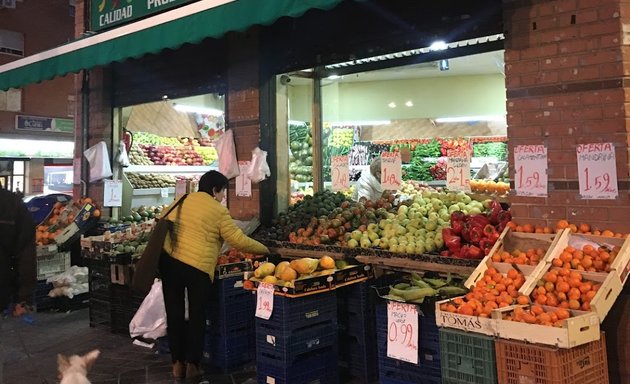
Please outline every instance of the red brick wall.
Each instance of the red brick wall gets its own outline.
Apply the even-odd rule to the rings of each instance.
[[[548,149],[548,162],[549,194],[547,198],[510,197],[515,222],[555,226],[556,220],[565,219],[576,223],[585,222],[601,229],[609,228],[615,231],[630,232],[630,221],[626,219],[630,213],[630,178],[628,148],[630,141],[625,106],[630,98],[623,83],[628,71],[623,65],[630,52],[623,44],[622,22],[630,16],[630,5],[620,5],[619,0],[546,0],[518,1],[504,0],[504,18],[506,33],[505,67],[506,73],[508,134],[510,152],[516,145],[545,143]],[[579,195],[577,171],[576,143],[613,142],[616,148],[617,174],[619,185],[619,197],[615,200],[582,200]]]
[[[238,160],[243,161],[251,160],[252,150],[257,147],[260,140],[258,53],[258,40],[256,31],[252,31],[246,34],[231,34],[228,38],[229,45],[228,54],[228,87],[227,110],[227,127],[233,130]],[[231,215],[236,219],[247,220],[259,216],[260,195],[258,185],[252,183],[252,197],[236,197],[235,192],[235,183],[234,178],[230,184],[230,189],[228,198]]]
[[[0,28],[24,34],[25,55],[32,55],[65,43],[72,39],[74,35],[74,20],[69,14],[68,0],[48,0],[41,2],[31,1],[18,2],[15,9],[0,9]],[[19,114],[53,117],[68,118],[68,95],[74,95],[74,74],[64,77],[29,85],[22,88],[22,110]],[[17,113],[0,111],[0,135],[19,135],[23,136],[71,139],[72,135],[66,134],[15,130],[15,117]],[[0,65],[19,59],[19,57],[0,54]]]

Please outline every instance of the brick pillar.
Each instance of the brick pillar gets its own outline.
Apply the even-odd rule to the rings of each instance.
[[[229,34],[228,39],[228,83],[227,108],[227,127],[233,130],[238,161],[251,161],[252,151],[258,146],[260,139],[259,69],[258,64],[258,35],[255,30],[244,34]],[[260,216],[260,196],[258,184],[252,184],[252,197],[236,197],[235,192],[235,179],[231,179],[228,200],[231,215],[236,219],[247,220]]]
[[[630,39],[625,36],[625,30],[630,28],[630,5],[619,0],[504,0],[504,21],[506,32],[505,66],[506,72],[508,139],[511,154],[515,145],[544,143],[548,149],[548,164],[549,193],[547,198],[510,197],[515,222],[555,226],[556,220],[565,219],[577,223],[584,222],[600,229],[608,228],[616,232],[630,233],[630,187],[628,149],[630,138],[625,105],[630,99],[624,80],[630,67],[624,67],[624,59],[628,61]],[[619,195],[616,200],[582,200],[579,194],[577,168],[576,143],[613,142],[615,147]]]

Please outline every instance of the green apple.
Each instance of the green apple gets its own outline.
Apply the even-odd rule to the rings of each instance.
[[[408,244],[405,248],[405,252],[410,254],[415,252],[415,243],[414,245],[410,244]]]
[[[422,254],[426,252],[426,248],[424,244],[422,243],[417,243],[415,247],[414,253],[418,254]]]
[[[436,249],[435,245],[434,240],[427,239],[424,244],[425,246],[426,252],[432,252]]]
[[[354,239],[350,239],[349,241],[348,239],[347,246],[350,248],[355,248],[359,245],[358,241]]]
[[[379,247],[383,249],[388,249],[390,245],[389,243],[389,239],[385,238],[381,238],[379,243]]]
[[[370,232],[376,232],[378,229],[378,225],[374,223],[369,223],[367,226],[367,231]]]
[[[444,246],[444,242],[442,238],[441,237],[437,237],[434,239],[434,243],[436,247],[436,249],[442,249]]]
[[[371,246],[371,242],[369,238],[366,236],[361,238],[360,243],[359,243],[361,248],[368,248]]]
[[[437,219],[435,220],[430,220],[425,224],[425,228],[428,232],[433,231],[437,229]]]
[[[481,214],[481,210],[477,207],[473,207],[468,210],[468,214],[471,215],[477,214]]]
[[[351,233],[352,240],[353,239],[357,241],[361,241],[360,240],[362,236],[363,235],[361,231],[355,230]]]

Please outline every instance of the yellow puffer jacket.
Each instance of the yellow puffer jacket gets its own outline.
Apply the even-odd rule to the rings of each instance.
[[[213,279],[218,256],[224,240],[237,249],[247,252],[258,254],[265,254],[270,251],[262,244],[246,236],[235,224],[227,209],[206,192],[195,192],[188,195],[184,201],[168,214],[167,218],[174,222],[172,231],[167,235],[164,245],[164,250],[173,257],[183,262],[209,274],[211,279]]]

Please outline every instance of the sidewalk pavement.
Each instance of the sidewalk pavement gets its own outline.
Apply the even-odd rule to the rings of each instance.
[[[174,381],[170,375],[171,367],[169,355],[158,355],[151,349],[133,345],[131,339],[123,335],[114,334],[103,329],[89,328],[88,309],[84,309],[67,313],[34,313],[30,315],[34,320],[31,324],[19,318],[5,318],[0,329],[0,342],[5,349],[4,381],[0,380],[0,384],[49,384],[58,383],[57,374],[57,354],[84,354],[96,348],[102,352],[88,375],[92,384],[141,384],[190,383],[190,381]],[[213,384],[248,384],[255,383],[255,369],[253,365],[231,374],[207,374],[202,382]]]

